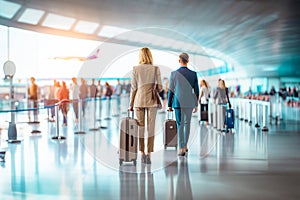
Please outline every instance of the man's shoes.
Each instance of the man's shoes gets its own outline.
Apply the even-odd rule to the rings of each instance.
[[[177,155],[179,156],[185,156],[186,153],[184,152],[182,152]]]

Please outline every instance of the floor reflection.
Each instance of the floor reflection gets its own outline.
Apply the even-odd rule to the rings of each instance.
[[[151,171],[151,165],[147,165],[143,164],[141,166],[141,172],[139,175],[139,199],[155,199],[155,195],[154,182],[153,174]]]
[[[177,181],[176,190],[175,199],[182,200],[182,199],[187,200],[193,199],[192,187],[191,186],[190,179],[190,175],[188,166],[188,162],[186,158],[181,158],[179,159],[178,168],[179,166],[178,173],[178,177]]]
[[[175,195],[175,191],[174,180],[178,175],[178,162],[177,158],[176,151],[165,151],[164,154],[163,159],[164,157],[164,171],[165,177],[169,180],[168,189],[166,187],[166,190],[168,190],[168,199],[174,199]]]
[[[209,127],[205,126],[201,126],[200,129],[200,157],[203,158],[207,157],[211,153],[216,150],[217,141],[220,134],[213,129]]]
[[[134,172],[123,172],[123,170],[120,170],[119,174],[120,188],[120,196],[119,198],[123,200],[135,199],[139,199],[139,188],[137,188],[138,184],[138,174]]]
[[[83,126],[87,134],[80,135],[74,134],[74,130],[79,130],[75,122],[70,120],[67,127],[59,126],[60,134],[68,139],[59,141],[50,139],[56,135],[56,123],[41,121],[39,128],[43,130],[40,137],[30,135],[32,125],[22,124],[22,135],[24,139],[21,144],[9,144],[6,156],[6,163],[1,163],[0,172],[0,199],[98,199],[199,199],[203,198],[203,194],[210,199],[222,198],[231,199],[232,195],[239,193],[237,199],[243,199],[246,194],[256,194],[259,190],[263,195],[272,194],[267,197],[280,196],[286,193],[295,194],[293,187],[299,182],[299,165],[300,161],[299,144],[299,124],[288,121],[270,127],[270,132],[266,133],[240,120],[236,120],[235,134],[223,134],[206,125],[198,125],[198,118],[191,118],[198,126],[190,144],[188,156],[182,158],[177,156],[177,151],[173,148],[163,149],[162,133],[155,138],[155,150],[152,165],[143,165],[140,161],[140,153],[138,157],[137,167],[130,163],[119,166],[118,160],[119,134],[117,122],[128,113],[116,117],[110,116],[110,120],[103,120],[98,125],[104,125],[108,128],[98,131],[87,131],[91,127],[88,122]],[[163,125],[166,115],[159,113],[157,121],[157,129],[163,129]],[[2,130],[0,143],[6,145],[7,131]],[[103,108],[102,116],[107,117],[107,108]],[[254,196],[260,199],[272,199],[259,196]],[[272,186],[278,183],[276,192]],[[241,187],[240,193],[236,188]],[[85,120],[90,119],[87,114]],[[262,182],[255,182],[258,178]],[[253,179],[250,185],[249,179]],[[214,196],[215,190],[218,195]]]
[[[10,146],[11,164],[11,191],[16,192],[25,192],[27,188],[26,187],[25,177],[24,158],[24,153],[21,158],[17,156],[16,157],[17,148],[21,148],[20,146],[12,145]],[[21,160],[16,160],[19,158]]]

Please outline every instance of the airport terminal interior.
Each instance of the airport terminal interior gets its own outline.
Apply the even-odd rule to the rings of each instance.
[[[300,15],[298,11],[300,0],[280,0],[275,2],[270,0],[188,0],[135,1],[129,0],[66,0],[62,1],[54,0],[0,0],[0,61],[4,71],[0,73],[0,200],[55,199],[69,200],[118,199],[241,199],[300,199],[300,70]],[[129,117],[137,118],[136,111],[129,111],[133,66],[139,65],[139,50],[147,46],[152,52],[154,65],[160,68],[163,91],[159,94],[162,105],[155,118],[154,151],[151,155],[151,163],[143,163],[141,151],[132,152],[131,147],[138,145],[138,132],[126,137],[128,148],[121,145],[124,139],[122,135],[134,126],[129,124],[124,131],[122,122]],[[168,112],[167,97],[171,72],[179,68],[179,55],[185,51],[189,56],[188,68],[196,72],[199,83],[203,80],[207,81],[210,94],[207,103],[207,110],[201,111],[201,100],[197,112],[192,114],[190,134],[185,155],[180,155],[177,135],[168,143],[165,139],[168,135],[167,122],[175,119],[175,112]],[[214,102],[220,79],[225,81],[230,104],[220,105]],[[81,90],[79,98],[73,98],[74,80],[81,87],[86,87],[85,96]],[[223,125],[229,119],[233,120],[233,129]],[[123,160],[123,155],[134,156],[134,160]],[[68,95],[62,97],[60,88],[64,88]],[[228,110],[234,110],[231,117]]]

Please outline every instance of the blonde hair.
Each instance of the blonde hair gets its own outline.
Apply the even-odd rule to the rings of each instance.
[[[153,65],[153,61],[152,54],[149,48],[145,47],[140,50],[139,59],[139,64],[149,64]]]
[[[224,80],[220,80],[220,88],[225,89],[226,89],[225,81]]]

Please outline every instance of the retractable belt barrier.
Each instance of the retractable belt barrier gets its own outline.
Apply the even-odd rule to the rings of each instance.
[[[118,116],[122,113],[127,111],[129,104],[129,94],[123,94],[119,96],[112,96],[109,98],[105,97],[89,98],[84,99],[72,100],[64,99],[58,102],[54,99],[32,100],[18,100],[14,99],[1,101],[1,107],[0,114],[3,113],[11,114],[11,116],[8,128],[8,137],[7,142],[12,143],[19,143],[22,141],[18,139],[16,124],[17,113],[28,112],[29,123],[39,123],[38,120],[39,110],[47,109],[48,121],[51,122],[55,122],[55,136],[51,137],[52,140],[57,140],[59,141],[67,139],[65,136],[60,135],[59,114],[59,109],[65,109],[63,104],[78,103],[78,122],[78,126],[76,134],[83,134],[85,133],[83,125],[83,116],[85,108],[87,102],[91,102],[90,107],[92,111],[89,115],[91,120],[92,126],[93,127],[88,130],[93,131],[99,130],[99,128],[108,128],[104,126],[97,126],[96,121],[96,115],[98,110],[98,121],[102,122],[102,115],[103,105],[107,106],[106,107],[106,118],[110,119],[112,115],[113,116]],[[3,148],[0,141],[0,161],[4,163],[4,159],[6,148]],[[52,116],[51,118],[55,116],[55,120],[49,121],[49,112],[50,108]],[[34,115],[34,121],[31,121],[30,118],[31,113],[35,114]],[[39,133],[42,131],[34,130],[30,133]],[[64,117],[68,116],[63,113]]]
[[[235,111],[235,117],[249,124],[251,126],[254,118],[255,128],[262,127],[262,131],[268,131],[268,126],[267,128],[268,120],[272,124],[272,118],[269,118],[270,114],[270,109],[271,103],[268,101],[254,100],[250,99],[234,98],[230,99],[232,107]],[[208,111],[209,123],[211,127],[215,128],[220,131],[223,131],[224,125],[226,105],[221,105],[215,104],[213,99],[210,99],[209,102]],[[282,103],[279,101],[275,101],[277,102],[276,106],[277,113],[279,117],[283,114],[280,115],[282,108],[280,105]],[[253,116],[253,112],[256,114]]]
[[[238,115],[242,115],[242,117],[238,117],[242,120],[249,123],[249,125],[252,125],[253,118],[252,114],[254,110],[255,116],[255,127],[257,128],[261,126],[262,124],[262,131],[268,131],[267,125],[268,117],[269,116],[270,116],[270,111],[271,103],[268,101],[255,100],[249,99],[235,98],[231,98],[230,100],[234,108],[236,108],[240,111]],[[270,123],[273,121],[270,117]]]

